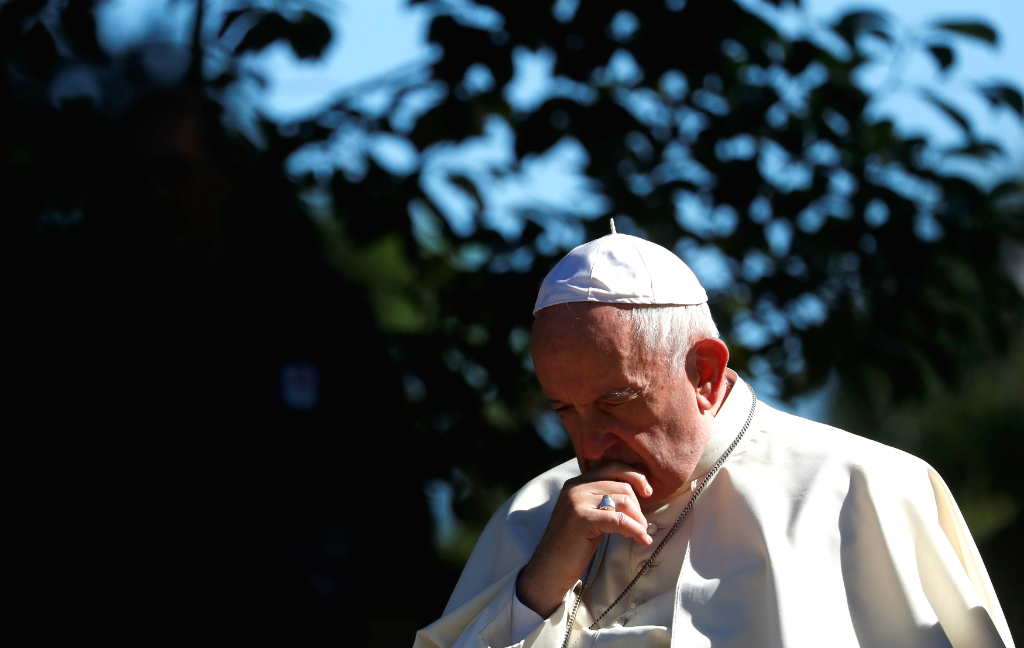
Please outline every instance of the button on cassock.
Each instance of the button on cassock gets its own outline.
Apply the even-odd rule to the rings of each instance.
[[[647,527],[647,533],[652,536],[656,534],[659,530],[658,525],[652,522],[650,522]]]

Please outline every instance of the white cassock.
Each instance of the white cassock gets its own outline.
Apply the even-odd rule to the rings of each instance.
[[[692,508],[647,573],[622,600],[591,629],[594,620],[615,600],[661,541],[693,494],[689,489],[646,518],[657,527],[650,548],[612,534],[602,541],[568,643],[576,648],[649,646],[682,648],[806,646],[936,647],[975,648],[1013,646],[1007,625],[973,539],[946,485],[930,466],[909,454],[839,430],[777,411],[758,401],[747,433]],[[530,646],[560,648],[580,585],[566,593],[562,606],[544,621],[515,598],[515,578],[538,545],[564,481],[580,474],[575,461],[569,461],[531,480],[493,515],[474,550],[440,620],[418,632],[414,648]],[[712,436],[694,474],[703,479],[739,433],[755,401],[740,379],[715,418]]]

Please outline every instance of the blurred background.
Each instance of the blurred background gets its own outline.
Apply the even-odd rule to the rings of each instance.
[[[550,267],[570,248],[608,232],[608,220],[679,253],[704,283],[736,368],[768,403],[910,451],[937,467],[956,496],[981,551],[1015,636],[1024,637],[1024,477],[1019,465],[1024,452],[1024,3],[992,0],[914,2],[699,0],[509,2],[461,0],[5,0],[0,7],[4,227],[9,228],[11,419],[6,452],[20,609],[38,636],[269,638],[294,644],[410,645],[415,632],[438,617],[489,514],[530,477],[572,456],[566,435],[538,389],[528,352],[535,290]]]

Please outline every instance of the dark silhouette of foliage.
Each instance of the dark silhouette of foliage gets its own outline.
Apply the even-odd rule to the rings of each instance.
[[[1002,502],[989,554],[1003,561],[1019,535],[1022,485],[1004,450],[1020,442],[1020,410],[998,404],[979,412],[970,427],[944,427],[914,407],[931,396],[965,392],[1020,334],[1022,299],[1000,264],[1000,243],[1024,238],[1021,211],[999,206],[1022,190],[1011,182],[990,189],[942,170],[947,160],[997,158],[999,145],[981,139],[950,97],[920,90],[963,131],[964,144],[947,151],[865,115],[873,94],[852,81],[879,48],[921,47],[944,72],[957,60],[952,36],[995,44],[995,30],[977,22],[936,22],[914,43],[903,43],[889,17],[861,10],[832,24],[832,45],[784,35],[731,0],[425,3],[433,13],[429,37],[444,53],[432,63],[350,89],[323,113],[282,125],[231,107],[231,90],[264,80],[243,56],[283,40],[300,59],[317,59],[336,38],[314,4],[240,2],[222,15],[208,15],[201,1],[188,52],[152,41],[113,57],[97,45],[93,0],[12,0],[0,5],[0,35],[7,222],[16,232],[19,400],[36,421],[22,451],[44,483],[40,507],[99,534],[88,546],[108,564],[146,564],[160,575],[140,588],[170,598],[187,589],[201,590],[173,615],[193,620],[226,617],[253,634],[385,645],[410,643],[413,630],[438,616],[470,547],[492,511],[525,480],[572,454],[533,377],[528,350],[534,292],[551,265],[573,245],[607,233],[607,219],[678,252],[704,279],[734,366],[786,399],[840,377],[858,431],[913,450],[941,468],[957,495]],[[509,202],[501,191],[543,171],[545,155],[574,161],[580,174],[564,202],[526,195]],[[101,573],[59,553],[52,533],[40,549],[82,598]],[[1022,113],[1020,91],[998,82],[977,87],[994,109]],[[893,406],[925,427],[921,444],[889,432]],[[411,610],[400,601],[412,594],[408,570],[430,587],[430,605]],[[65,494],[69,482],[109,504],[87,511]],[[536,93],[518,87],[530,65],[549,71]],[[996,581],[1008,609],[1020,609],[1020,584]],[[146,538],[157,537],[170,559],[152,560]],[[139,618],[164,618],[136,599]],[[904,82],[896,65],[883,93]],[[100,422],[102,431],[86,435],[67,432]],[[132,582],[129,567],[104,582]],[[473,145],[498,153],[474,158]]]

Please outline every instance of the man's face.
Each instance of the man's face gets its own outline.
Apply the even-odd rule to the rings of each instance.
[[[534,327],[531,350],[539,381],[570,435],[581,472],[586,473],[614,460],[629,465],[646,475],[654,494],[641,502],[644,509],[654,508],[686,484],[711,434],[710,418],[701,415],[695,389],[683,366],[673,370],[668,354],[647,354],[637,342],[632,321],[626,309],[608,305],[573,303],[546,308],[539,312]]]

